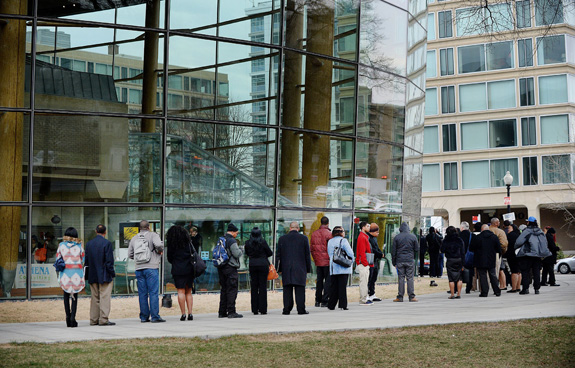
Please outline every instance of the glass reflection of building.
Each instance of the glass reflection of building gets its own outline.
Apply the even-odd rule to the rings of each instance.
[[[139,220],[147,219],[162,236],[171,225],[197,226],[204,241],[203,256],[209,259],[212,246],[231,221],[240,228],[239,242],[243,245],[254,225],[261,228],[272,249],[291,221],[299,221],[308,237],[319,225],[319,217],[327,215],[332,226],[341,224],[356,238],[355,219],[377,222],[381,227],[380,244],[388,248],[403,218],[418,227],[420,191],[423,93],[422,74],[425,67],[425,1],[335,0],[242,2],[227,0],[194,3],[182,0],[122,0],[113,2],[15,0],[0,3],[0,45],[19,45],[3,52],[0,69],[6,72],[0,82],[0,160],[0,222],[0,271],[2,298],[29,298],[60,295],[51,263],[38,264],[33,258],[37,238],[41,244],[57,243],[68,226],[76,227],[85,243],[93,237],[97,223],[106,223],[115,251],[117,277],[114,290],[115,295],[134,293],[134,267],[127,259],[127,245]],[[217,274],[211,266],[199,281],[198,290],[217,290]],[[168,261],[163,264],[162,287],[174,291]],[[242,260],[240,287],[248,288],[247,260]]]

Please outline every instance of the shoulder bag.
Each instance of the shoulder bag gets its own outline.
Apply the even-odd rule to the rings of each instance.
[[[333,258],[333,262],[343,267],[348,268],[353,264],[353,259],[343,250],[341,246],[343,239],[343,237],[340,241],[339,246],[334,249]]]
[[[197,278],[203,275],[206,270],[207,266],[203,259],[201,257],[199,253],[198,253],[190,242],[189,244],[191,256],[190,261],[194,271],[194,277]]]

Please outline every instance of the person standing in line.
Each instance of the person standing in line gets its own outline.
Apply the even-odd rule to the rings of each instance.
[[[426,238],[430,260],[430,278],[439,277],[439,258],[441,243],[438,235],[434,227],[430,227]],[[437,286],[436,282],[432,280],[430,282],[430,286]]]
[[[191,261],[195,251],[192,244],[188,231],[181,226],[173,225],[168,230],[166,234],[167,250],[167,259],[172,266],[171,271],[178,296],[178,302],[181,313],[180,321],[186,321],[186,303],[188,308],[187,320],[193,320],[193,302],[192,287],[194,283],[195,271]]]
[[[292,221],[290,225],[288,234],[281,236],[278,241],[276,255],[276,267],[279,274],[281,274],[283,286],[283,315],[289,315],[294,305],[294,291],[297,310],[299,315],[309,314],[305,306],[305,288],[307,277],[307,273],[311,273],[311,258],[309,242],[307,237],[299,233],[300,228],[298,222]]]
[[[472,291],[476,291],[479,290],[480,292],[479,278],[479,274],[477,269],[474,265],[473,269],[474,269],[472,284]],[[471,244],[478,235],[480,235],[482,226],[483,225],[481,222],[477,222],[473,224],[473,235],[470,244],[471,247]]]
[[[329,227],[329,219],[325,216],[323,216],[320,221],[321,224],[318,230],[314,231],[311,236],[311,255],[316,266],[317,273],[316,282],[315,307],[327,307],[328,303],[330,287],[330,274],[329,267],[330,261],[327,249],[328,242],[332,237],[332,233]]]
[[[243,253],[236,240],[239,230],[233,223],[229,223],[227,229],[225,236],[225,247],[229,257],[228,262],[218,267],[218,272],[221,289],[220,294],[220,301],[218,315],[219,318],[241,318],[244,316],[236,312],[236,302],[238,291],[238,269],[240,266],[240,258]]]
[[[111,295],[113,287],[113,279],[115,276],[113,246],[111,242],[106,239],[107,229],[105,225],[99,224],[96,228],[96,232],[97,236],[86,244],[85,255],[85,267],[86,273],[85,277],[90,285],[91,298],[90,309],[90,325],[110,326],[116,323],[108,321],[111,308]]]
[[[552,255],[545,258],[542,260],[543,266],[541,286],[560,286],[556,281],[554,271],[554,266],[557,261],[557,253],[559,249],[556,244],[556,232],[553,227],[547,226],[545,235],[547,240],[548,248]],[[547,284],[547,280],[550,282]]]
[[[78,237],[78,231],[74,228],[69,226],[66,230],[62,241],[57,248],[56,255],[56,259],[61,258],[65,261],[65,269],[59,274],[59,283],[64,293],[64,305],[66,316],[66,321],[67,327],[79,327],[75,318],[76,317],[78,298],[78,293],[84,289],[85,283],[83,267],[84,257],[84,250],[82,246],[82,242]]]
[[[158,234],[150,231],[149,221],[143,220],[139,222],[139,233],[131,239],[128,249],[128,257],[136,261],[135,267],[139,301],[140,312],[139,316],[142,323],[150,322],[150,317],[152,323],[166,322],[159,314],[159,265],[161,260],[164,247],[163,243]],[[144,257],[140,258],[140,251],[143,251],[146,246],[149,251],[149,257]],[[136,251],[138,255],[135,260]]]
[[[462,281],[461,274],[464,268],[463,263],[465,256],[465,245],[463,240],[458,236],[456,228],[450,225],[446,230],[446,236],[443,242],[441,250],[446,255],[447,261],[446,266],[450,290],[450,295],[449,299],[458,299],[461,297]],[[457,290],[457,296],[453,295]]]
[[[495,234],[489,230],[489,225],[483,224],[481,230],[482,230],[480,234],[472,239],[471,249],[474,253],[474,264],[479,274],[481,294],[478,296],[483,297],[488,297],[489,286],[487,278],[488,277],[495,295],[499,297],[501,295],[501,291],[499,287],[495,267],[496,254],[501,252],[501,248],[499,240]]]
[[[254,315],[260,313],[263,315],[267,314],[267,279],[270,263],[268,259],[273,254],[269,246],[263,237],[261,231],[258,227],[254,227],[251,232],[250,238],[245,244],[245,252],[249,259],[249,269],[251,284],[251,308]]]
[[[190,232],[190,238],[193,246],[198,254],[201,254],[203,241],[203,238],[201,234],[199,234],[198,229],[197,227],[192,225],[189,230]],[[194,283],[192,286],[192,294],[196,294],[196,281],[194,278]]]
[[[392,264],[396,267],[398,276],[398,294],[394,302],[403,302],[403,298],[405,293],[405,279],[407,282],[407,290],[410,303],[411,302],[417,302],[414,291],[414,267],[415,257],[418,247],[418,242],[416,236],[411,233],[407,223],[403,222],[400,226],[400,232],[393,240],[391,254],[392,252]]]
[[[516,240],[514,248],[519,250],[516,254],[519,262],[519,266],[522,274],[522,290],[518,293],[521,295],[529,294],[529,286],[533,279],[535,294],[539,294],[541,279],[541,259],[551,255],[547,244],[547,240],[544,233],[539,227],[535,217],[531,216],[528,219],[528,224],[526,228]]]
[[[371,300],[373,302],[378,302],[383,300],[375,295],[375,285],[378,277],[380,261],[384,257],[384,253],[382,251],[379,247],[377,239],[379,235],[379,226],[375,223],[370,223],[370,229],[368,234],[371,251],[374,255],[374,263],[373,267],[370,267],[370,273],[368,281],[368,300]]]
[[[508,290],[507,293],[515,293],[520,291],[521,279],[521,272],[520,272],[518,260],[516,256],[514,247],[517,240],[521,233],[516,225],[510,224],[508,227],[507,235],[508,243],[508,248],[505,254],[506,259],[510,269],[511,277],[511,290]]]
[[[506,290],[507,286],[505,274],[501,268],[502,262],[502,255],[506,253],[508,245],[508,242],[506,234],[503,230],[499,228],[500,222],[498,218],[491,218],[491,224],[489,230],[495,234],[498,238],[502,249],[501,253],[496,255],[496,273],[498,276],[500,286],[499,286],[501,290]]]
[[[469,246],[474,235],[470,230],[469,223],[466,221],[462,221],[460,225],[460,237],[464,244],[464,253],[463,262],[465,265],[465,256],[469,250]],[[466,285],[466,289],[465,291],[468,295],[472,290],[474,274],[474,268],[472,267],[468,269],[469,275]]]
[[[370,229],[370,223],[363,221],[359,223],[360,232],[357,241],[357,249],[356,268],[358,271],[360,280],[359,285],[360,298],[359,301],[360,305],[364,306],[373,304],[373,302],[368,299],[368,281],[371,267],[373,267],[373,264],[369,264],[366,254],[371,253],[371,247],[368,234]]]
[[[419,276],[424,276],[425,272],[425,256],[428,250],[428,248],[427,241],[425,236],[423,236],[423,231],[424,230],[420,229],[420,236],[419,243],[420,247],[419,258],[420,263],[419,266]]]
[[[349,243],[345,237],[345,232],[342,226],[335,226],[332,232],[332,239],[329,240],[328,245],[328,252],[330,259],[331,287],[328,305],[328,309],[334,310],[337,304],[341,310],[348,310],[347,289],[348,278],[352,273],[352,267],[344,267],[333,262],[333,257],[335,249],[340,247],[353,261],[354,256],[353,251]]]

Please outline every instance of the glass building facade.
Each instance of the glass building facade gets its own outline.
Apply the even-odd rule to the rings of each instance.
[[[148,220],[162,238],[170,225],[196,226],[203,239],[202,258],[211,259],[211,249],[231,221],[240,229],[238,240],[242,246],[255,226],[259,227],[272,249],[291,221],[298,221],[307,237],[319,227],[319,218],[328,216],[331,226],[342,225],[356,239],[358,219],[380,224],[380,246],[389,248],[402,220],[419,227],[422,167],[427,15],[425,0],[289,0],[257,1],[213,0],[198,2],[183,0],[13,0],[0,2],[0,163],[0,297],[6,299],[31,298],[61,295],[52,262],[66,227],[75,227],[85,243],[94,237],[97,223],[108,226],[108,239],[114,244],[116,274],[114,295],[136,293],[134,265],[127,259],[127,246],[140,220]],[[216,269],[208,262],[208,272],[196,281],[199,292],[219,289]],[[164,291],[175,291],[168,261],[162,263],[161,284]],[[248,261],[241,259],[240,289],[249,288]],[[48,251],[46,262],[36,261],[35,250],[44,245]],[[380,277],[390,274],[391,266],[387,259]],[[308,277],[309,285],[315,285],[315,273]],[[281,278],[271,287],[281,288]]]

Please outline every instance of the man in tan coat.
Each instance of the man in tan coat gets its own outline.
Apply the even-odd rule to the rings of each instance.
[[[500,220],[497,218],[491,218],[491,224],[489,230],[493,232],[499,239],[502,251],[502,254],[506,253],[508,245],[507,235],[503,230],[499,228],[500,224]],[[505,290],[506,288],[506,280],[505,273],[501,269],[501,261],[502,255],[496,254],[496,272],[499,276],[498,275],[500,285],[500,289]]]

